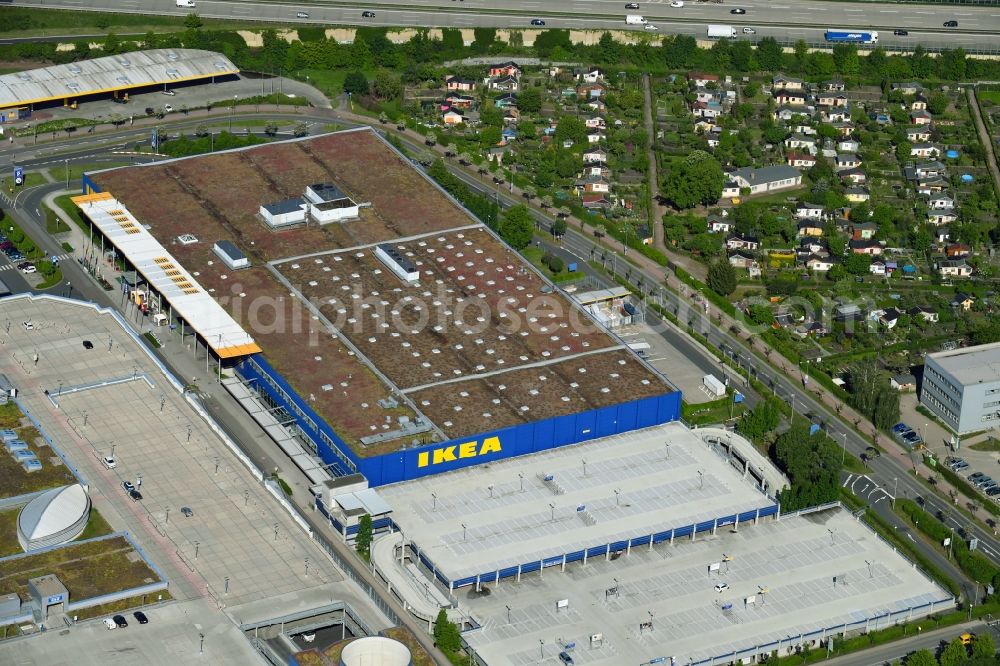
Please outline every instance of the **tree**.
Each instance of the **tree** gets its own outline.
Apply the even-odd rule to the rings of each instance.
[[[520,93],[517,100],[518,109],[523,112],[536,113],[542,108],[542,97],[540,88],[532,86],[524,88]]]
[[[922,649],[912,653],[906,657],[905,664],[907,666],[938,666],[937,661],[932,652],[927,649]]]
[[[369,89],[369,83],[364,73],[359,70],[354,70],[347,74],[344,81],[343,88],[345,92],[355,95],[363,95],[367,93]]]
[[[567,139],[572,140],[576,145],[587,140],[587,130],[584,122],[575,116],[565,115],[559,119],[555,132],[555,139],[557,144],[560,145]]]
[[[371,86],[371,91],[374,96],[381,100],[391,100],[401,96],[403,89],[401,78],[387,69],[380,69],[376,74]]]
[[[200,29],[203,25],[203,21],[197,13],[193,12],[188,14],[185,18],[184,23],[185,28],[193,30]]]
[[[550,233],[555,237],[562,237],[566,233],[568,225],[564,219],[556,219],[550,227]]]
[[[949,643],[941,653],[939,657],[939,662],[941,666],[962,666],[967,661],[968,657],[967,648],[958,637]]]
[[[944,113],[947,109],[949,104],[949,98],[944,93],[936,92],[930,95],[927,101],[927,110],[931,113],[937,115]]]
[[[737,284],[736,269],[726,260],[719,260],[710,266],[707,277],[707,283],[710,288],[721,296],[727,296],[731,294],[735,291]]]
[[[851,252],[844,260],[843,265],[846,271],[857,276],[863,276],[870,272],[871,259],[869,255],[865,254]]]
[[[122,44],[117,35],[113,32],[109,32],[104,41],[102,49],[105,54],[110,55],[119,53],[122,49]]]
[[[991,634],[984,632],[980,635],[978,635],[972,646],[971,657],[973,660],[984,659],[994,659],[996,655],[996,647]]]
[[[746,412],[741,419],[737,427],[739,432],[754,441],[759,441],[768,433],[777,428],[780,423],[780,412],[774,398],[763,398],[757,404],[752,411]]]
[[[370,549],[373,534],[372,519],[369,514],[364,514],[359,520],[359,524],[355,542],[355,550],[367,561],[370,557]]]
[[[761,326],[768,326],[774,322],[774,315],[770,308],[765,305],[756,304],[748,307],[747,316],[750,321],[756,325]]]
[[[530,245],[534,232],[534,223],[530,212],[526,205],[519,204],[509,208],[500,223],[498,232],[503,240],[516,250],[520,250]]]
[[[782,69],[784,60],[783,47],[772,37],[763,37],[758,44],[757,53],[757,59],[761,70],[774,72]]]
[[[784,510],[791,511],[836,500],[839,494],[839,478],[841,467],[841,450],[822,430],[810,435],[806,425],[797,424],[776,439],[774,447],[776,460],[789,479],[790,487],[779,494],[779,501]]]
[[[685,209],[701,204],[707,205],[716,203],[720,198],[725,181],[725,175],[719,162],[705,151],[695,150],[682,161],[675,163],[667,177],[663,189],[665,197],[678,208]]]
[[[442,608],[438,614],[434,626],[433,633],[436,646],[446,653],[454,653],[460,650],[461,646],[461,636],[457,626],[448,619],[446,610]]]

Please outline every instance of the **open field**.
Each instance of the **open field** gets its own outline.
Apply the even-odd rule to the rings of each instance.
[[[51,573],[56,575],[69,591],[71,600],[80,600],[118,591],[157,581],[156,575],[122,536],[109,539],[66,546],[39,554],[0,562],[0,594],[16,592],[26,601],[29,597],[27,587],[28,579]]]

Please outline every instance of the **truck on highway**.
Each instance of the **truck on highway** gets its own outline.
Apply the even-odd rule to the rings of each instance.
[[[710,38],[735,38],[737,35],[737,30],[733,27],[729,25],[707,25],[707,36]]]
[[[647,20],[641,15],[626,15],[626,24],[633,25],[643,25],[647,23]]]
[[[188,8],[195,8],[196,6],[194,0],[175,0],[177,7]]]
[[[825,33],[825,39],[829,42],[845,42],[873,44],[878,42],[878,32],[872,31],[860,31],[834,30],[828,29]]]

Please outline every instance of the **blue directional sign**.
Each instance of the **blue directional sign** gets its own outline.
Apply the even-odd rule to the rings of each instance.
[[[737,403],[742,403],[744,400],[744,395],[737,391],[734,394],[734,402]]]
[[[158,149],[158,128],[151,129],[151,134],[150,139],[151,147],[154,151]]]
[[[812,424],[809,430],[809,434],[812,435],[816,433],[820,430],[820,426],[817,424]]]
[[[23,167],[18,167],[14,166],[14,181],[15,185],[20,186],[24,184],[24,172]]]

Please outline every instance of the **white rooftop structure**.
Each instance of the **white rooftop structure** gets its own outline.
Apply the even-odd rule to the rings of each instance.
[[[736,663],[760,663],[753,657],[776,652],[784,658],[801,648],[822,649],[830,638],[836,650],[844,637],[881,629],[953,609],[956,600],[847,511],[836,507],[801,515],[791,515],[690,540],[637,549],[616,559],[594,558],[587,565],[533,574],[521,583],[490,584],[490,594],[460,594],[460,611],[472,616],[481,628],[463,634],[480,659],[491,666],[519,666],[531,663],[558,664],[557,653],[567,649],[577,664],[596,666],[655,663],[679,666],[706,666]]]
[[[204,290],[190,274],[137,220],[111,193],[105,192],[73,197],[73,201],[87,217],[133,266],[152,288],[168,301],[175,313],[197,331],[220,358],[229,358],[256,353],[261,351],[252,338],[208,292]]]
[[[933,353],[928,355],[944,370],[963,385],[1000,381],[1000,342],[993,343]]]
[[[171,84],[220,76],[238,74],[239,70],[228,58],[219,53],[195,49],[169,48],[139,51],[8,74],[0,75],[0,108],[18,106],[45,102],[147,86]]]
[[[68,542],[79,536],[85,528],[89,518],[91,503],[88,493],[79,483],[52,489],[44,492],[33,499],[21,510],[17,520],[17,533],[20,546],[27,552]]]
[[[586,558],[601,558],[648,544],[652,535],[656,543],[691,537],[691,531],[711,533],[724,526],[742,525],[777,513],[777,503],[758,488],[752,476],[727,459],[726,451],[677,422],[535,454],[379,488],[379,493],[393,508],[393,519],[425,564],[455,587],[474,584],[479,579],[511,578],[543,566],[558,568]],[[753,448],[735,433],[732,444]]]

